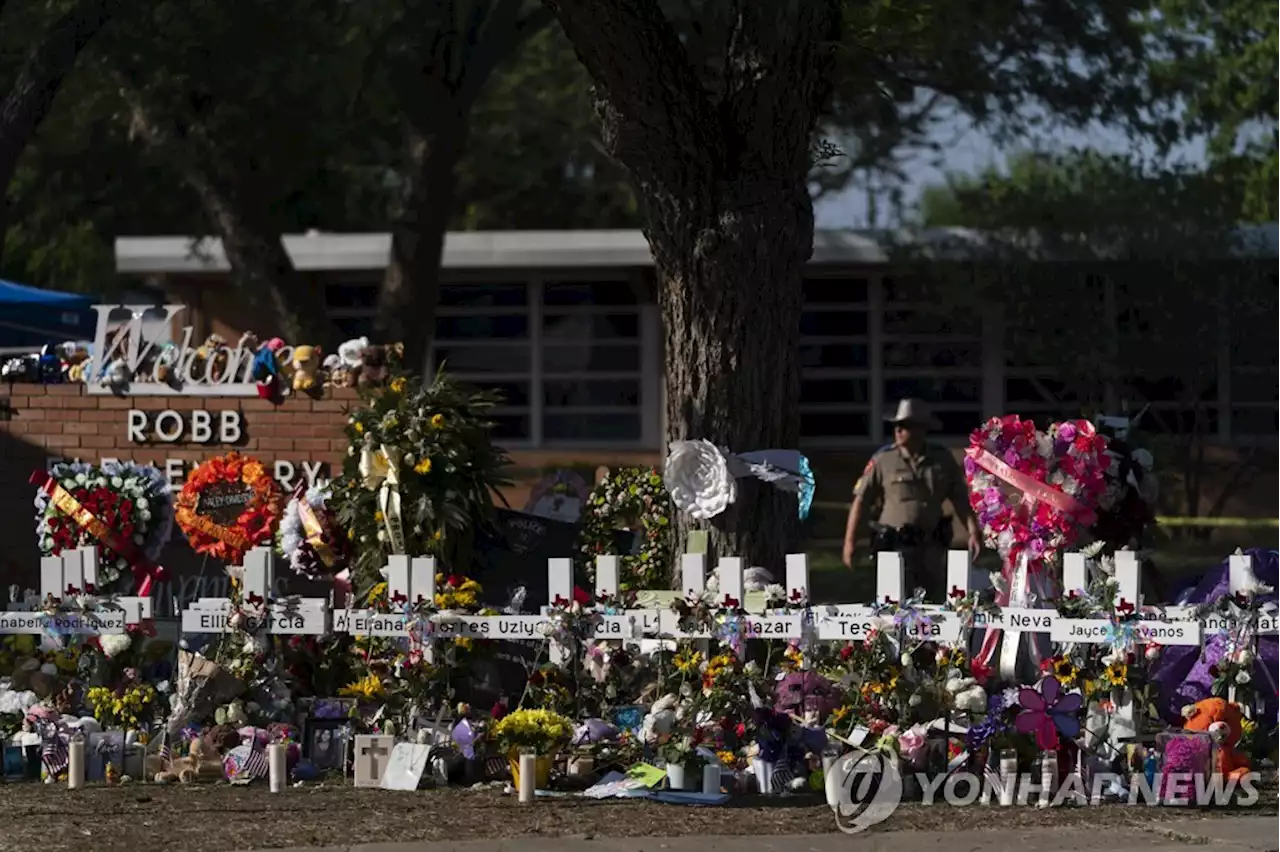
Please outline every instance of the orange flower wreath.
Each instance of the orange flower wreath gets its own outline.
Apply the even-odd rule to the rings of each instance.
[[[249,548],[272,541],[281,513],[281,493],[276,483],[259,460],[233,452],[203,462],[192,471],[177,498],[175,519],[195,551],[219,559],[228,564],[240,564]]]

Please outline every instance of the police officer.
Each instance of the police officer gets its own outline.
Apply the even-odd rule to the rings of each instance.
[[[969,506],[967,487],[962,468],[948,449],[926,442],[927,430],[941,427],[921,399],[901,399],[895,414],[885,420],[893,426],[894,443],[874,453],[854,487],[854,499],[849,513],[843,548],[844,565],[853,568],[857,532],[864,518],[870,521],[872,549],[901,551],[906,573],[906,593],[922,587],[929,602],[943,602],[946,598],[946,554],[952,538],[951,518],[943,514],[942,501],[948,500],[968,531],[968,548],[973,558],[979,554],[981,538],[976,519]]]

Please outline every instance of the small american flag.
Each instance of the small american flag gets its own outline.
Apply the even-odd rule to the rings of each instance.
[[[53,779],[68,769],[69,761],[68,745],[59,732],[44,740],[41,754],[44,771],[47,777]]]
[[[265,749],[246,744],[236,747],[229,752],[224,762],[224,770],[228,778],[232,780],[247,780],[267,778],[269,774],[269,766]]]

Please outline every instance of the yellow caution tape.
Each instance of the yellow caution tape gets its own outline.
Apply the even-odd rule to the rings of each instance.
[[[1214,517],[1157,517],[1157,523],[1162,526],[1191,527],[1212,527],[1257,528],[1276,527],[1280,526],[1280,520],[1273,518],[1236,518]]]

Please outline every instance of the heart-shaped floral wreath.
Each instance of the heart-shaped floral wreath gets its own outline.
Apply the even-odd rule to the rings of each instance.
[[[1095,519],[1094,509],[1106,489],[1107,441],[1088,420],[1078,420],[1052,424],[1046,433],[1038,431],[1033,421],[1010,415],[993,418],[972,433],[964,464],[971,504],[983,529],[986,542],[1012,564],[1025,554],[1032,569],[1039,569],[1077,542]]]

